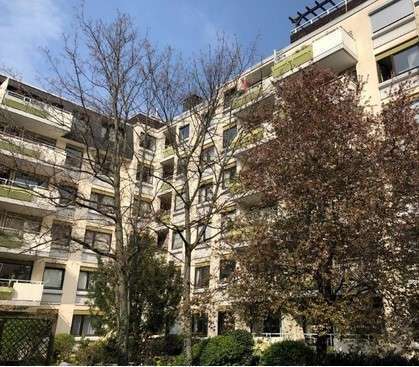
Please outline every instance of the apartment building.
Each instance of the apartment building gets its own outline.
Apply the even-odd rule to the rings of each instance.
[[[50,189],[48,177],[54,173],[48,163],[61,162],[63,166],[78,167],[85,152],[84,147],[71,133],[77,107],[30,86],[2,77],[0,91],[0,107],[11,119],[1,131],[0,154],[6,163],[9,159],[11,169],[1,172],[0,199],[0,290],[1,294],[0,307],[6,312],[36,313],[49,312],[57,316],[56,333],[71,333],[77,336],[94,336],[86,303],[91,273],[97,266],[97,256],[92,252],[78,248],[69,251],[70,241],[54,240],[55,229],[100,245],[112,246],[114,228],[101,221],[86,209],[54,206],[48,201],[22,189],[22,183],[50,195],[58,195],[63,202],[69,198]],[[290,19],[293,26],[290,45],[274,53],[244,73],[241,79],[247,87],[239,92],[235,86],[226,86],[224,100],[213,127],[214,137],[213,143],[221,147],[234,140],[242,118],[259,104],[272,104],[272,82],[291,75],[299,69],[314,64],[329,68],[338,73],[350,71],[366,82],[364,91],[365,101],[373,111],[378,111],[388,99],[391,90],[401,83],[410,82],[410,94],[419,96],[419,2],[415,0],[324,0],[314,2]],[[170,127],[138,115],[130,138],[134,151],[142,149],[148,168],[142,175],[143,188],[140,200],[146,206],[151,205],[176,223],[181,223],[184,219],[180,202],[169,186],[155,176],[175,178],[182,166],[168,138],[170,129],[175,130],[178,137],[186,140],[194,134],[194,124],[188,121],[186,115],[180,115]],[[235,262],[212,249],[221,241],[207,232],[204,237],[206,245],[197,247],[193,252],[191,280],[195,291],[207,288],[215,288],[234,270]],[[234,326],[244,326],[240,320],[235,319],[227,299],[219,299],[211,313],[194,315],[193,332],[200,335],[216,335]],[[255,332],[261,336],[295,338],[310,337],[307,330],[303,330],[287,315],[272,315]],[[78,178],[78,187],[72,188],[95,198],[104,205],[112,198],[112,191],[107,185],[86,173]],[[168,250],[167,258],[182,265],[183,248],[179,235],[161,227],[157,241]],[[213,224],[221,227],[243,205],[253,205],[250,195],[239,202],[232,202],[230,211],[216,215]],[[236,155],[234,162],[225,173],[225,181],[232,179],[241,166],[240,155]],[[126,154],[126,158],[131,176],[136,177],[137,163],[135,154]],[[43,158],[37,175],[25,173],[26,169],[38,159]],[[262,122],[253,135],[262,140],[268,133]],[[209,185],[200,189],[199,202],[212,194]],[[36,107],[43,100],[54,101],[47,106],[48,114]],[[130,200],[137,195],[134,187],[126,200]],[[48,230],[51,241],[46,241],[42,232]],[[35,241],[45,241],[46,245],[34,246]],[[19,92],[30,90],[30,96]],[[137,136],[144,136],[140,143]],[[208,156],[212,156],[208,145]]]

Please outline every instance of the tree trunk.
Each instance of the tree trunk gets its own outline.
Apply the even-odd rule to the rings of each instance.
[[[191,314],[190,293],[191,258],[191,252],[189,248],[185,248],[185,258],[183,274],[183,286],[182,315],[183,329],[184,339],[185,365],[191,365],[192,361],[192,318]]]
[[[118,358],[118,365],[127,365],[129,361],[128,339],[129,329],[129,304],[127,288],[126,283],[125,274],[123,274],[123,270],[121,267],[120,272],[120,284],[118,288],[118,293],[120,305],[119,312],[119,320],[118,341],[120,352]]]

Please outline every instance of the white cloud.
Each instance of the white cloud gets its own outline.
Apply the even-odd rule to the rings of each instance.
[[[37,76],[42,69],[44,61],[43,56],[40,51],[40,47],[45,47],[61,38],[64,25],[64,15],[60,10],[60,5],[61,1],[55,0],[0,0],[0,8],[2,12],[0,27],[0,66],[4,66],[11,69],[19,74],[26,81],[34,82]]]

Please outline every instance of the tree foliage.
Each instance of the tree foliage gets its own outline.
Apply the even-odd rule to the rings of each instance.
[[[250,158],[240,175],[241,191],[249,194],[257,192],[259,205],[242,211],[233,243],[247,243],[237,254],[241,265],[230,293],[246,318],[256,318],[268,312],[286,311],[294,316],[308,332],[319,333],[319,348],[325,349],[326,334],[334,332],[386,336],[394,342],[402,336],[409,336],[407,325],[414,316],[408,304],[415,291],[413,282],[417,277],[417,233],[414,222],[418,211],[417,183],[418,179],[418,128],[410,99],[401,92],[385,105],[380,113],[373,114],[362,99],[362,84],[346,76],[338,77],[329,71],[308,68],[276,84],[276,102],[271,122],[272,138],[248,152]]]
[[[159,253],[155,245],[145,240],[131,239],[131,245],[137,249],[129,262],[129,266],[126,270],[128,277],[128,291],[130,295],[130,314],[128,334],[130,353],[133,362],[139,363],[149,356],[150,339],[153,335],[160,334],[167,335],[177,316],[181,293],[181,279],[179,271],[174,267],[173,263],[168,263]],[[99,312],[101,316],[97,318],[95,325],[101,332],[109,337],[114,337],[118,321],[119,307],[115,292],[117,288],[119,279],[115,270],[115,264],[111,262],[100,263],[98,271],[94,274],[94,285],[90,295],[92,309]]]

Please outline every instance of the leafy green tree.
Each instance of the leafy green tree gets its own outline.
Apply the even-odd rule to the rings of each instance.
[[[130,243],[131,250],[126,271],[128,278],[128,290],[130,294],[130,315],[128,335],[130,353],[133,363],[140,363],[152,355],[150,339],[153,335],[160,334],[167,336],[171,327],[175,321],[181,296],[181,278],[180,273],[171,262],[167,262],[156,246],[150,239],[131,238]],[[101,262],[94,278],[94,284],[90,293],[91,305],[92,312],[100,315],[94,323],[100,333],[105,334],[112,339],[118,326],[118,309],[115,301],[117,296],[115,292],[118,288],[118,277],[115,271],[115,265],[112,261],[107,263]]]

